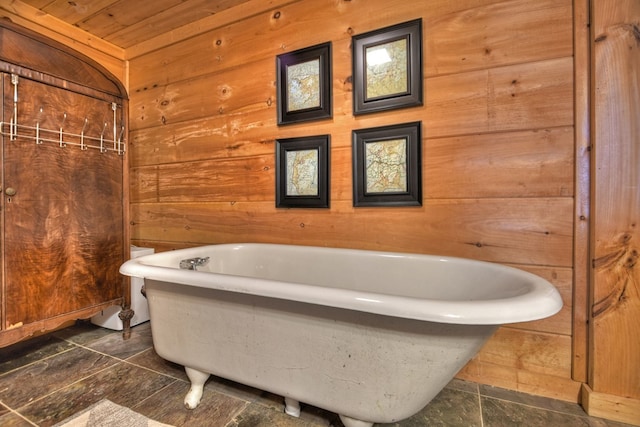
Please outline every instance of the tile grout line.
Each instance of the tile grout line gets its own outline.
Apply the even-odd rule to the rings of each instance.
[[[241,408],[236,411],[233,415],[229,421],[224,427],[230,427],[237,426],[238,424],[236,418],[239,416],[249,408],[252,403],[248,401],[244,401],[245,405]]]
[[[38,424],[36,424],[24,416],[16,410],[13,409],[8,406],[2,402],[0,402],[1,403],[10,410],[9,411],[9,412],[15,415],[29,423],[29,424],[33,426],[38,427]]]
[[[480,388],[478,384],[476,382],[476,387],[478,400],[480,420],[480,427],[484,427],[484,417],[482,401],[482,396],[480,392]]]
[[[524,407],[541,411],[550,412],[567,416],[578,418],[585,418],[589,419],[598,417],[591,417],[587,414],[577,414],[570,412],[551,408],[547,408],[535,405],[518,402],[508,399],[491,396],[485,395],[485,398],[507,403],[511,405],[521,406]]]

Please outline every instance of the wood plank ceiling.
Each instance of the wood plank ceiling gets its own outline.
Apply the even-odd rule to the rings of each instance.
[[[42,12],[83,30],[120,48],[125,49],[165,33],[190,24],[201,19],[246,2],[249,0],[89,0],[19,0],[22,2]]]

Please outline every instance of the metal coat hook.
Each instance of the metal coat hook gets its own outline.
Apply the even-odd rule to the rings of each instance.
[[[108,124],[109,123],[105,122],[100,137],[100,152],[103,153],[107,151],[104,146],[104,134],[107,128]]]
[[[117,139],[116,141],[117,135],[116,136],[117,128],[117,105],[114,101],[113,103],[112,101],[111,108],[113,112],[113,137],[114,147],[113,145],[114,152],[117,148]]]
[[[80,138],[80,146],[81,150],[87,150],[87,147],[85,143],[84,142],[84,134],[86,127],[88,123],[88,118],[85,117],[83,127],[81,131]]]
[[[59,146],[62,148],[66,146],[66,145],[63,140],[63,130],[64,124],[66,120],[67,116],[66,112],[63,113],[63,118],[62,122],[60,126],[59,135]]]
[[[16,140],[17,132],[17,122],[15,110],[12,114],[9,124],[9,140],[12,141]]]
[[[13,112],[12,117],[10,121],[10,140],[17,140],[17,135],[18,123],[17,125],[18,112],[17,108],[18,104],[18,85],[19,79],[18,75],[12,74],[11,77],[11,82],[14,87],[14,92],[13,101],[14,103],[13,108]]]
[[[122,125],[120,133],[118,137],[117,143],[118,147],[118,153],[120,154],[124,154],[124,147],[122,144],[122,138],[124,134],[125,130],[125,127],[123,126]]]
[[[41,105],[38,112],[38,117],[36,121],[36,132],[35,141],[36,145],[40,145],[44,142],[40,139],[40,128],[39,124],[40,116],[43,112],[43,108]]]

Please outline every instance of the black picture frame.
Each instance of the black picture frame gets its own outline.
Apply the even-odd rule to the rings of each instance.
[[[352,36],[353,82],[353,114],[357,115],[382,111],[423,105],[422,34],[422,19],[417,19],[358,35]]]
[[[280,55],[276,57],[278,110],[277,125],[284,125],[308,121],[332,118],[332,77],[331,54],[332,48],[331,41]]]
[[[411,122],[407,123],[357,130],[352,131],[353,143],[353,203],[354,207],[371,206],[422,206],[421,135],[421,122]]]
[[[299,137],[276,140],[276,208],[328,208],[330,196],[329,187],[330,141],[330,135],[320,135],[316,136]]]

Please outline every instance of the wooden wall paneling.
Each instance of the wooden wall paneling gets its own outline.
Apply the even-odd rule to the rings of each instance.
[[[593,198],[594,202],[592,240],[592,283],[590,375],[583,402],[591,414],[640,425],[640,342],[637,329],[640,322],[640,266],[638,262],[640,230],[638,222],[640,215],[640,120],[640,89],[637,78],[640,73],[640,4],[636,1],[597,0],[592,3],[592,28],[594,64],[593,75],[593,103],[594,107],[593,136]]]
[[[569,401],[577,401],[581,384],[570,379],[571,361],[571,348],[569,336],[524,331],[503,327],[498,330],[492,339],[488,341],[479,354],[459,373],[457,377],[472,381],[489,382],[493,385],[542,396]]]
[[[520,0],[496,3],[450,13],[446,15],[427,16],[425,20],[425,77],[456,73],[498,66],[528,62],[536,59],[561,58],[572,54],[572,27],[571,23],[572,9],[571,0],[534,2]]]
[[[467,135],[452,137],[427,139],[424,144],[423,168],[424,172],[424,193],[426,198],[475,198],[498,197],[543,197],[547,196],[568,197],[573,196],[573,155],[574,151],[572,126],[537,130]]]
[[[216,158],[270,154],[274,153],[274,140],[273,127],[275,123],[275,107],[254,112],[250,115],[219,115],[135,130],[130,133],[130,151],[133,167],[179,162],[186,162]],[[322,134],[326,132],[327,121],[322,121],[308,126],[292,128],[286,131],[287,137],[294,135]]]
[[[573,124],[573,62],[571,57],[551,60],[437,77],[426,79],[426,107],[424,123],[428,137],[434,137],[511,130],[531,129],[555,126],[564,126]]]
[[[158,199],[162,202],[191,202],[224,200],[241,201],[258,201],[271,200],[275,186],[273,164],[274,166],[274,155],[226,159],[219,159],[189,163],[189,167],[185,169],[185,164],[158,165]]]
[[[569,128],[556,128],[548,130],[515,132],[434,139],[423,141],[424,199],[439,199],[509,197],[571,197],[573,182],[573,130]],[[208,160],[174,163],[135,168],[136,179],[132,190],[134,201],[224,201],[232,197],[237,201],[258,200],[272,200],[275,186],[274,165],[274,142],[250,143],[256,147],[257,155],[229,157],[227,147],[216,149],[220,144],[213,142],[206,152],[221,155]],[[352,147],[334,146],[331,166],[335,173],[332,183],[332,200],[351,200],[352,177],[351,173]]]
[[[555,266],[571,266],[571,236],[566,227],[571,227],[571,200],[556,198],[522,199],[483,199],[439,200],[430,202],[421,208],[399,208],[390,216],[388,210],[371,208],[354,209],[350,201],[333,203],[331,210],[276,210],[273,202],[201,202],[132,204],[132,237],[139,240],[182,241],[194,243],[248,241],[284,243],[289,242],[322,246],[353,247],[461,256],[498,262]]]
[[[573,121],[573,89],[572,84],[573,62],[570,57],[533,63],[502,67],[488,71],[477,71],[426,79],[426,98],[425,107],[406,111],[404,121],[419,115],[423,116],[427,137],[434,137],[511,130],[530,129],[571,125]],[[157,87],[131,97],[132,117],[131,127],[135,130],[224,114],[247,116],[268,108],[275,115],[273,76],[273,58],[261,62],[251,74],[262,83],[254,85],[247,85],[243,73],[232,70],[217,78],[206,76],[193,80]],[[374,122],[382,117],[394,117],[392,112],[383,115],[358,119],[340,114],[334,121],[344,123],[345,131],[358,126],[354,123]]]
[[[133,92],[146,87],[189,79],[199,76],[239,67],[268,58],[273,59],[268,68],[273,75],[271,81],[275,81],[275,55],[336,39],[351,39],[347,32],[350,22],[344,21],[346,17],[353,19],[353,15],[347,13],[353,7],[344,2],[327,7],[327,2],[322,0],[303,1],[291,2],[276,9],[270,8],[258,15],[248,17],[185,41],[168,46],[164,49],[131,60],[131,66],[141,71],[132,77],[131,86]],[[395,16],[400,10],[408,18],[408,8],[405,6],[394,11]],[[199,62],[198,67],[193,68],[193,62],[197,57]],[[335,50],[333,55],[341,55]],[[331,22],[330,26],[325,24]]]
[[[131,97],[131,122],[132,130],[169,124],[218,115],[245,115],[252,114],[262,109],[269,108],[275,113],[274,97],[275,91],[274,83],[275,71],[274,59],[270,58],[260,62],[249,74],[254,84],[247,84],[247,75],[236,70],[227,70],[224,75],[207,75],[185,81],[155,87]]]
[[[225,27],[234,23],[268,11],[275,10],[279,7],[298,0],[250,0],[252,1],[242,3],[232,8],[227,9],[198,21],[197,25],[187,24],[171,30],[162,33],[148,40],[139,43],[127,49],[126,53],[127,58],[131,60],[166,47],[183,41],[189,39],[194,40],[198,35],[218,28]]]
[[[416,11],[415,5],[404,1],[372,2],[364,12],[356,3],[340,2],[328,8],[325,0],[309,0],[302,2],[295,2],[231,24],[214,29],[198,36],[131,59],[131,68],[137,70],[131,77],[131,90],[136,91],[219,71],[244,66],[264,58],[331,40],[337,44],[346,41],[346,51],[334,50],[335,63],[346,60],[349,65],[351,36],[378,28],[424,16],[424,47],[426,76],[459,72],[571,55],[571,1],[565,0],[560,2],[548,0],[533,3],[522,0],[508,2],[492,0],[479,1],[431,2]],[[504,37],[505,32],[517,35],[517,44],[509,37]],[[482,46],[468,40],[485,40]],[[505,29],[506,21],[512,25]],[[523,17],[520,21],[513,18]]]
[[[149,34],[149,28],[159,29],[170,28],[178,28],[217,14],[223,12],[229,8],[234,8],[249,0],[219,0],[213,3],[209,0],[193,0],[188,2],[181,1],[176,2],[175,6],[157,13],[150,17],[145,19],[138,20],[117,31],[111,33],[105,38],[110,42],[122,47],[127,48],[137,45],[150,39],[154,34]],[[131,9],[127,6],[127,10]]]

